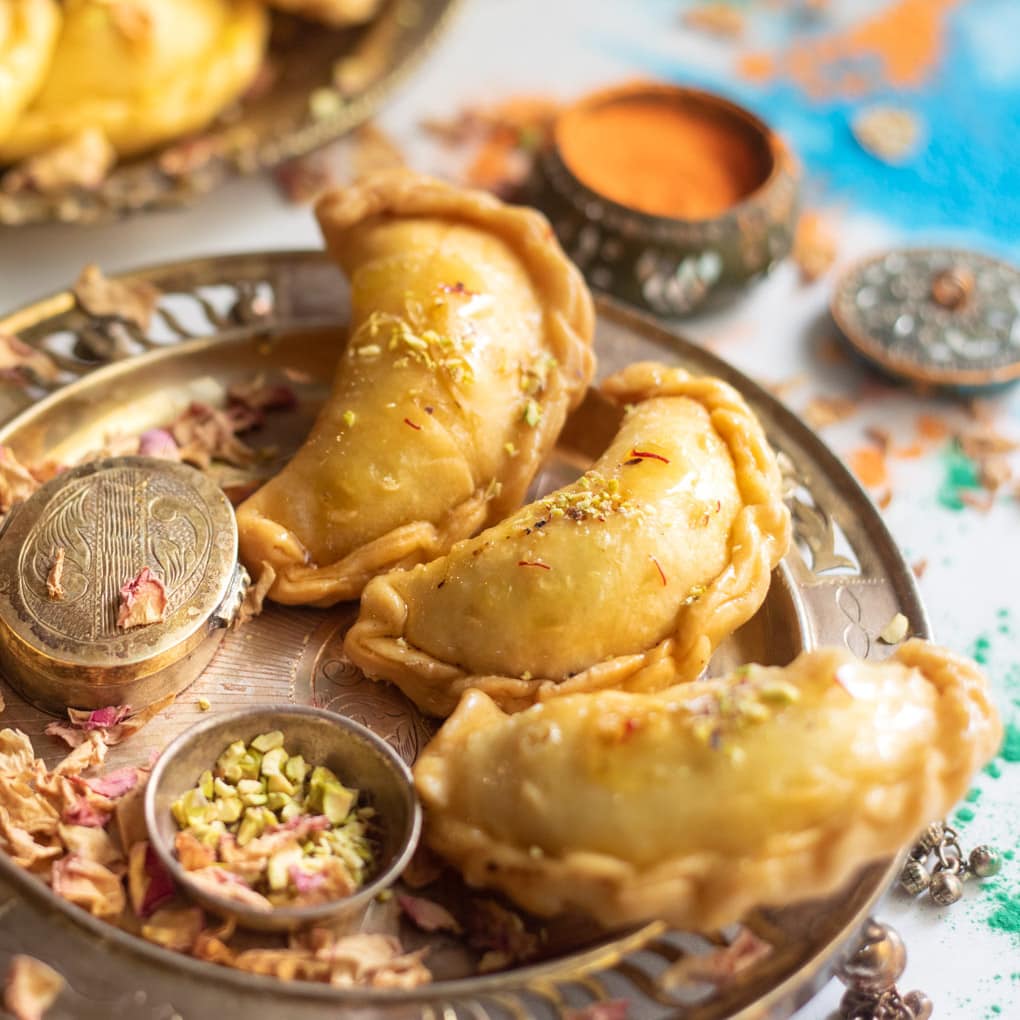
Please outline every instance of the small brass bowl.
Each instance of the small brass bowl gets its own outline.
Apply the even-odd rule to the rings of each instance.
[[[736,295],[740,287],[767,271],[790,252],[798,210],[799,169],[796,161],[779,136],[753,113],[713,93],[669,84],[633,83],[593,93],[562,111],[554,124],[551,144],[543,151],[523,197],[547,214],[561,243],[593,287],[663,318],[678,318]],[[714,148],[705,148],[703,165],[712,161],[733,178],[732,201],[720,209],[706,201],[704,218],[696,218],[689,212],[701,198],[698,180],[691,179],[682,211],[649,210],[654,203],[624,204],[621,197],[597,190],[604,166],[581,166],[570,148],[583,120],[590,120],[588,136],[613,154],[613,160],[622,167],[621,157],[634,161],[633,174],[620,176],[640,191],[638,179],[647,169],[621,140],[615,140],[616,126],[628,112],[650,113],[646,126],[648,148],[666,143],[655,131],[654,120],[676,118],[700,127],[707,137],[725,141],[733,162],[727,166]],[[644,185],[668,183],[644,177]]]
[[[304,706],[262,706],[210,717],[184,731],[163,751],[153,770],[145,795],[145,818],[151,844],[177,884],[198,903],[220,915],[233,918],[243,927],[263,931],[292,931],[321,921],[346,922],[354,926],[377,895],[398,879],[415,850],[421,831],[421,810],[409,770],[389,744],[362,725],[334,713]],[[178,827],[171,813],[171,803],[196,785],[201,773],[210,768],[228,745],[239,738],[247,743],[260,733],[281,730],[288,753],[302,755],[309,764],[329,767],[346,783],[357,787],[376,811],[381,831],[377,843],[378,855],[374,874],[366,885],[350,896],[321,904],[260,910],[216,895],[197,885],[177,860],[173,848]]]

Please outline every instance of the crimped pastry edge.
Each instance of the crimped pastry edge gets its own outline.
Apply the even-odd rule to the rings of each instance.
[[[808,832],[778,833],[757,852],[738,857],[714,851],[687,854],[644,870],[611,855],[576,851],[559,857],[534,856],[532,848],[494,842],[481,823],[443,817],[443,791],[450,754],[438,755],[440,743],[452,743],[454,752],[463,732],[477,731],[477,716],[503,713],[481,692],[471,692],[419,759],[413,774],[426,811],[425,840],[433,850],[459,868],[469,885],[499,889],[522,908],[543,917],[579,910],[608,928],[658,919],[688,930],[712,931],[738,920],[756,906],[779,906],[829,895],[841,888],[859,868],[897,853],[933,818],[942,817],[966,790],[974,773],[994,754],[1001,738],[1001,726],[984,677],[972,662],[927,642],[915,639],[903,644],[891,660],[918,670],[938,691],[938,738],[926,768],[905,781],[888,785],[882,800],[889,810],[869,809],[868,816],[837,819]],[[856,661],[848,651],[820,650],[848,662]]]
[[[649,362],[635,363],[602,382],[602,392],[620,405],[666,396],[682,396],[702,403],[735,463],[738,488],[744,503],[731,528],[730,547],[739,551],[694,604],[679,607],[673,633],[644,652],[608,658],[565,680],[472,674],[407,642],[402,635],[408,612],[407,604],[386,575],[377,578],[364,590],[359,617],[345,641],[345,652],[369,677],[391,680],[424,711],[441,716],[451,713],[466,690],[482,690],[502,707],[513,712],[550,697],[609,688],[637,691],[655,690],[697,678],[720,642],[755,614],[767,594],[772,572],[790,543],[790,513],[783,502],[779,468],[760,425],[737,390],[715,377],[694,377],[682,369]]]
[[[329,252],[335,257],[348,231],[372,218],[392,216],[450,218],[493,232],[513,250],[525,267],[543,306],[544,348],[557,359],[558,370],[550,374],[548,387],[537,398],[543,412],[538,425],[523,432],[517,455],[510,462],[498,497],[487,495],[488,481],[462,503],[453,507],[439,524],[417,520],[378,538],[332,564],[312,566],[300,562],[274,563],[277,574],[269,597],[280,603],[325,606],[360,596],[369,579],[390,569],[405,569],[444,554],[457,541],[502,518],[518,506],[541,461],[558,436],[569,410],[580,402],[594,370],[594,306],[582,276],[562,252],[545,217],[533,209],[508,205],[484,192],[464,189],[404,169],[376,173],[349,187],[327,191],[317,200],[315,212]],[[304,549],[299,538],[290,529],[275,527],[286,536],[276,540]]]

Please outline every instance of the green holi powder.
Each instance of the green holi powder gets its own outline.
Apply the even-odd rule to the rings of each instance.
[[[945,477],[938,491],[937,497],[939,504],[949,510],[962,511],[966,505],[960,494],[960,490],[973,490],[981,487],[979,467],[963,451],[958,441],[954,440],[945,447],[943,455],[943,463],[945,471]]]
[[[993,893],[992,900],[997,906],[987,920],[988,928],[1020,936],[1020,895],[1014,894],[999,890]],[[1020,979],[1020,974],[1015,973],[1010,976],[1015,980]]]
[[[1020,728],[1015,721],[1011,721],[1005,728],[1005,736],[1000,755],[1005,762],[1014,763],[1020,762]]]
[[[965,825],[974,820],[975,813],[972,809],[965,807],[961,807],[954,813],[954,821],[961,825]]]
[[[1001,768],[996,761],[991,761],[983,769],[984,773],[995,779],[1000,778],[1002,773]]]
[[[991,643],[989,638],[985,633],[977,637],[970,649],[970,656],[978,663],[982,665],[987,665],[991,647]]]
[[[965,800],[969,803],[977,803],[980,799],[982,791],[978,788],[975,787],[968,790],[965,796]]]

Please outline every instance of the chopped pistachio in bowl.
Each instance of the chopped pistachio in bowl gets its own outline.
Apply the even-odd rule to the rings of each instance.
[[[160,756],[146,791],[146,822],[153,847],[180,887],[199,903],[248,927],[263,930],[291,930],[324,920],[357,922],[375,896],[397,879],[415,849],[421,826],[421,813],[408,768],[386,742],[352,720],[322,710],[294,706],[255,708],[207,718],[178,736]]]

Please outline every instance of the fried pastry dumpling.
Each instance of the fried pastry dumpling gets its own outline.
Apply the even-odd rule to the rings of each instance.
[[[973,774],[997,749],[1001,731],[985,679],[971,662],[915,639],[882,664],[861,663],[841,649],[802,654],[788,668],[745,667],[727,678],[697,681],[650,695],[607,691],[551,699],[521,713],[506,716],[483,692],[469,692],[420,757],[413,773],[426,813],[426,843],[462,871],[469,884],[499,889],[523,908],[543,916],[579,910],[609,927],[658,918],[686,929],[712,930],[737,920],[755,905],[778,905],[832,893],[862,865],[895,853],[963,795]]]
[[[307,441],[283,471],[239,507],[237,515],[242,560],[255,573],[267,562],[277,575],[268,595],[278,602],[324,606],[356,597],[376,573],[429,560],[519,505],[542,458],[555,441],[569,409],[581,399],[592,371],[593,308],[583,280],[558,246],[544,218],[534,211],[506,206],[490,195],[464,190],[402,170],[386,172],[320,198],[316,211],[331,254],[352,280],[351,336],[340,358],[332,392]]]
[[[270,6],[292,14],[296,14],[333,27],[340,27],[364,23],[372,18],[381,6],[381,0],[268,0]]]
[[[189,132],[201,129],[246,89],[262,64],[269,18],[260,0],[69,0],[65,0],[62,26],[45,82],[4,139],[0,137],[0,162],[15,161],[61,144],[89,128],[102,131],[119,155],[130,155]]]
[[[12,128],[23,109],[30,101],[41,85],[50,63],[61,21],[60,10],[55,0],[6,0],[0,7],[0,143]]]
[[[423,711],[449,715],[466,689],[481,688],[506,710],[516,710],[546,696],[607,687],[646,690],[697,678],[720,641],[753,615],[767,594],[771,571],[788,547],[790,528],[775,457],[756,418],[736,390],[717,378],[694,378],[677,368],[641,362],[606,380],[602,390],[621,404],[633,405],[611,445],[582,479],[526,507],[430,564],[378,578],[364,592],[359,618],[347,636],[345,652],[367,675],[395,682]]]

